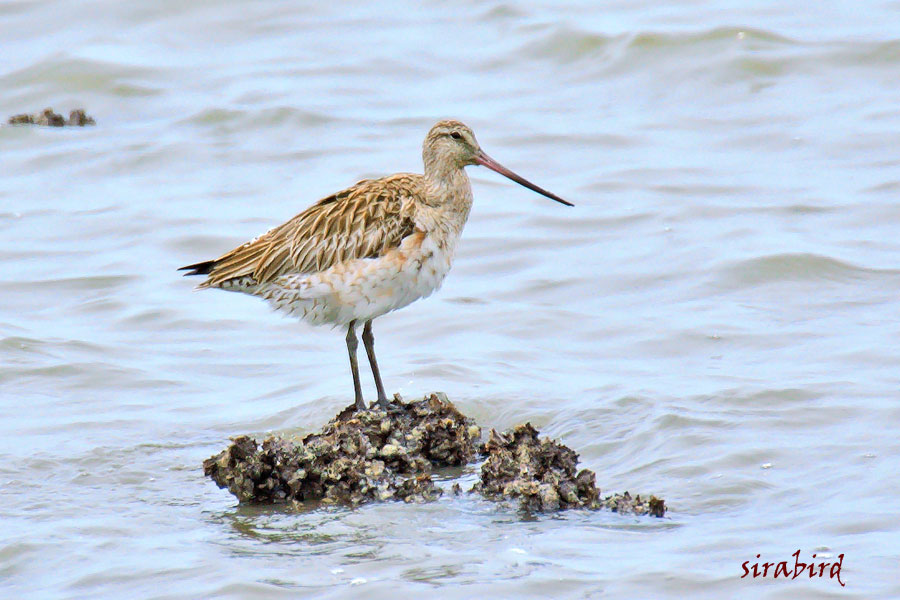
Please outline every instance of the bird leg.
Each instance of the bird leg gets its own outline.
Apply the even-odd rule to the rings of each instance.
[[[354,385],[355,399],[357,410],[364,410],[367,408],[362,395],[359,371],[358,368],[357,355],[358,341],[356,335],[356,320],[349,323],[346,339]]]
[[[365,322],[362,338],[374,377],[378,396],[377,402],[382,408],[387,409],[389,404],[385,393],[376,358],[374,348],[374,336],[372,330],[372,321],[370,320]]]

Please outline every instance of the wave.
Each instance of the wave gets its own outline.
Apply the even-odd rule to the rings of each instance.
[[[148,96],[163,94],[163,87],[151,84],[153,79],[165,79],[156,69],[113,62],[72,57],[63,53],[57,53],[25,66],[10,70],[0,76],[0,86],[12,90],[18,90],[31,88],[46,89],[65,89],[68,93],[81,92],[99,92],[121,97]],[[24,107],[23,110],[38,110],[39,108]]]
[[[826,256],[808,253],[782,253],[743,260],[730,265],[719,272],[718,283],[725,288],[738,288],[753,287],[778,282],[822,281],[845,282],[888,275],[896,277],[900,271],[894,270],[865,268]]]
[[[673,70],[667,67],[666,73],[679,79],[686,76],[721,75],[720,69],[750,78],[773,77],[796,70],[812,70],[829,66],[849,68],[867,67],[872,68],[895,67],[900,61],[900,40],[875,41],[869,40],[820,40],[810,41],[788,37],[773,31],[736,26],[680,33],[640,32],[612,35],[561,27],[544,30],[520,48],[518,54],[537,61],[549,61],[563,67],[579,68],[578,75],[584,77],[652,71],[655,78],[660,76],[660,63],[671,66],[674,60],[681,64]],[[711,70],[710,65],[719,65]]]
[[[204,126],[219,126],[243,128],[246,124],[261,125],[282,125],[286,124],[307,127],[333,124],[337,119],[327,114],[309,111],[287,106],[256,109],[204,108],[183,119],[180,123]]]
[[[688,33],[639,32],[612,36],[564,28],[557,28],[528,43],[521,51],[532,57],[549,59],[561,62],[571,62],[600,56],[607,52],[621,58],[625,54],[644,55],[658,53],[662,56],[670,55],[673,50],[682,49],[707,48],[713,45],[738,42],[752,48],[798,45],[796,41],[769,31],[737,27],[728,27]]]

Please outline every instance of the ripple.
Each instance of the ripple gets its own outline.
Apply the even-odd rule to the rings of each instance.
[[[48,355],[52,354],[47,349],[48,343],[44,340],[30,338],[18,336],[4,337],[0,342],[0,350],[11,352],[29,354]]]
[[[303,110],[292,107],[283,106],[258,110],[215,108],[206,108],[181,121],[181,123],[205,126],[225,126],[229,129],[241,130],[251,126],[266,125],[273,126],[286,125],[307,126],[323,126],[335,123],[337,119],[322,113]]]
[[[57,293],[61,291],[83,291],[112,290],[123,287],[140,279],[136,276],[117,275],[119,276],[95,276],[51,279],[33,281],[7,282],[4,287],[10,291],[22,293],[35,293],[42,294]]]
[[[754,50],[770,47],[794,46],[798,42],[770,31],[735,27],[722,27],[698,32],[685,33],[640,32],[612,37],[600,34],[567,28],[554,29],[521,49],[522,53],[533,58],[553,60],[562,64],[608,56],[624,63],[639,57],[646,59],[648,55],[656,55],[665,58],[670,56],[673,50],[686,49],[691,51],[720,45],[724,42],[731,43],[739,42],[743,47]]]
[[[851,66],[863,66],[874,67],[893,66],[900,63],[900,39],[886,42],[864,42],[842,43],[830,54],[830,59],[840,64]]]
[[[737,262],[721,270],[718,276],[718,284],[723,288],[734,289],[759,286],[777,282],[794,282],[813,281],[847,282],[876,277],[888,274],[897,276],[898,271],[864,268],[826,256],[807,253],[785,253],[753,258]]]
[[[770,44],[787,45],[798,43],[790,38],[769,31],[757,29],[736,27],[719,27],[714,29],[693,33],[676,34],[662,33],[639,33],[630,37],[630,46],[637,48],[666,49],[702,45],[708,42],[716,42],[738,40],[747,44],[766,42]]]
[[[603,35],[567,29],[557,29],[519,50],[522,54],[535,58],[549,59],[563,63],[572,62],[586,58],[602,55],[617,39]]]
[[[58,86],[71,92],[105,91],[115,96],[149,96],[159,94],[160,90],[133,80],[145,80],[157,75],[156,70],[111,62],[71,57],[65,54],[57,54],[0,77],[0,85],[13,89],[31,86],[49,90]]]

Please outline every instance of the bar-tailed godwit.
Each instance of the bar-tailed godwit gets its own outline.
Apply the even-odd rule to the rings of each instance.
[[[180,268],[188,275],[207,275],[197,289],[214,288],[251,294],[267,300],[275,309],[311,323],[348,327],[346,335],[357,409],[365,409],[357,360],[357,324],[363,323],[362,337],[375,381],[378,405],[386,409],[388,402],[374,353],[373,319],[426,297],[439,288],[450,268],[454,252],[474,199],[464,166],[483,165],[536,192],[568,206],[572,204],[513,173],[483,152],[469,126],[455,120],[443,120],[432,127],[423,144],[424,175],[405,173],[364,181],[323,199],[285,223],[217,258]]]

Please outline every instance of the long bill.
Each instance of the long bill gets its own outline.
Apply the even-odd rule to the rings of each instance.
[[[573,204],[542,188],[532,183],[510,170],[500,164],[480,150],[474,159],[478,164],[484,166],[531,190],[551,199],[568,206],[574,206]]]

